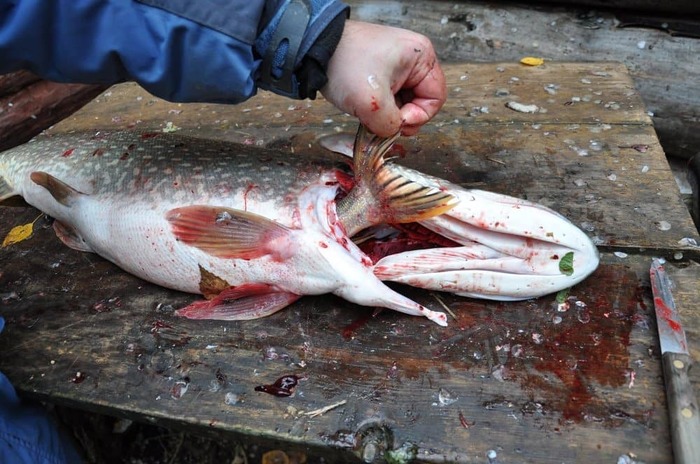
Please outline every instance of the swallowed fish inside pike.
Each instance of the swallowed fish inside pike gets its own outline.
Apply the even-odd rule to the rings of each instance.
[[[459,200],[455,207],[440,215],[418,220],[420,226],[433,234],[434,247],[402,250],[400,246],[392,246],[390,239],[378,245],[372,242],[373,249],[391,250],[371,253],[375,262],[374,273],[384,281],[393,281],[430,290],[448,292],[467,297],[506,301],[530,299],[557,292],[579,283],[591,274],[599,265],[599,254],[591,239],[581,230],[560,214],[542,205],[505,195],[473,189],[466,189],[442,179],[396,165],[395,175],[407,181],[414,181],[452,195]],[[352,141],[345,133],[321,137],[320,144],[329,150],[348,156],[353,156]],[[380,234],[390,235],[384,227]]]
[[[0,154],[0,200],[16,195],[55,219],[54,228],[58,237],[71,248],[99,254],[134,275],[166,287],[207,297],[177,311],[178,315],[198,319],[245,320],[273,314],[304,295],[333,293],[357,304],[383,307],[426,318],[445,326],[445,314],[427,309],[389,288],[375,275],[373,262],[349,239],[354,232],[379,223],[422,221],[450,210],[457,204],[456,198],[439,187],[404,178],[395,165],[383,159],[394,140],[371,138],[362,127],[357,136],[354,175],[348,171],[346,162],[325,154],[295,158],[288,153],[224,142],[191,138],[173,134],[126,132],[40,136],[26,144]]]

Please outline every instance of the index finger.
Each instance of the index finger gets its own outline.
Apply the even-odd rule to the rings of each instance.
[[[411,127],[416,127],[416,129],[426,123],[436,115],[442,107],[446,101],[447,96],[446,81],[444,73],[435,58],[427,73],[411,87],[412,82],[407,81],[404,87],[410,89],[412,94],[411,100],[404,102],[400,109],[401,114],[405,127],[403,131],[405,135],[410,135],[405,130]]]

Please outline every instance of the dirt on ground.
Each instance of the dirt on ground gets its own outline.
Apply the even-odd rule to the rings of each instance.
[[[195,433],[172,430],[162,427],[64,407],[55,407],[53,411],[59,423],[76,442],[76,446],[89,464],[205,464],[209,463],[234,464],[301,464],[309,462],[328,462],[297,451],[267,449],[248,443],[244,444],[234,440],[201,436]]]

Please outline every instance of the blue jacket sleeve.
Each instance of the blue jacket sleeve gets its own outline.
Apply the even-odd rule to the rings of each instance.
[[[263,58],[271,53],[269,47],[277,47],[277,54],[273,53],[273,69],[284,64],[287,41],[274,42],[275,33],[291,3],[302,3],[309,8],[309,22],[296,24],[295,32],[301,44],[291,62],[297,65],[325,28],[335,17],[347,10],[347,6],[335,0],[113,0],[0,0],[0,74],[26,68],[46,79],[61,82],[110,84],[134,80],[152,94],[171,101],[237,103],[253,96],[259,86],[298,99],[298,81],[290,88],[277,88],[274,81],[261,79],[260,69]]]
[[[70,439],[62,434],[46,411],[36,405],[26,404],[22,402],[7,378],[0,371],[0,463],[27,464],[64,464],[81,463],[82,460]],[[4,325],[4,320],[0,316],[0,333]]]

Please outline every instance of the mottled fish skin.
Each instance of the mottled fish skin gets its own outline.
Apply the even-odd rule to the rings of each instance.
[[[175,208],[192,205],[216,205],[257,213],[289,227],[300,227],[299,198],[305,190],[324,190],[326,197],[334,198],[337,187],[333,163],[326,158],[294,157],[285,153],[218,141],[204,140],[171,134],[125,132],[103,133],[97,135],[84,133],[39,137],[26,144],[3,153],[0,159],[4,168],[4,178],[10,179],[15,191],[31,204],[65,224],[76,228],[92,250],[137,275],[178,290],[199,293],[199,276],[196,264],[183,276],[182,261],[196,261],[215,274],[228,274],[217,260],[190,247],[183,248],[170,233],[170,226],[165,219],[166,212]],[[46,189],[29,180],[30,172],[41,171],[50,174],[83,194],[79,200],[80,215],[76,217],[77,208],[60,205]],[[153,241],[151,247],[138,246],[140,257],[129,243],[136,239]],[[256,278],[253,265],[240,280]]]
[[[293,198],[284,197],[314,182],[336,182],[333,170],[343,168],[343,161],[326,156],[313,156],[295,157],[283,152],[221,141],[199,139],[174,134],[123,132],[82,133],[38,137],[23,145],[3,153],[0,160],[9,179],[20,179],[28,173],[39,170],[51,174],[81,192],[90,195],[100,195],[103,199],[147,198],[151,202],[191,203],[195,200],[208,205],[213,200],[222,199],[245,208],[247,202],[269,205],[272,214],[293,204]],[[33,183],[16,181],[17,193],[24,197],[34,189]]]
[[[56,232],[72,248],[95,252],[135,275],[163,286],[192,293],[208,293],[201,288],[205,276],[215,276],[215,281],[234,287],[252,282],[272,285],[280,291],[300,295],[334,293],[359,304],[383,306],[411,314],[426,316],[444,325],[444,314],[431,312],[391,290],[374,276],[371,261],[347,238],[335,212],[335,201],[345,162],[326,153],[295,157],[288,153],[220,141],[198,139],[174,134],[125,132],[39,136],[29,143],[0,154],[0,177],[6,183],[0,191],[0,200],[16,194],[61,223]],[[266,256],[256,259],[223,259],[182,242],[174,234],[167,215],[172,210],[193,205],[203,205],[252,212],[291,229],[289,245],[295,252],[284,258]],[[45,186],[37,185],[36,172],[45,173],[69,186],[67,198],[59,202]]]

